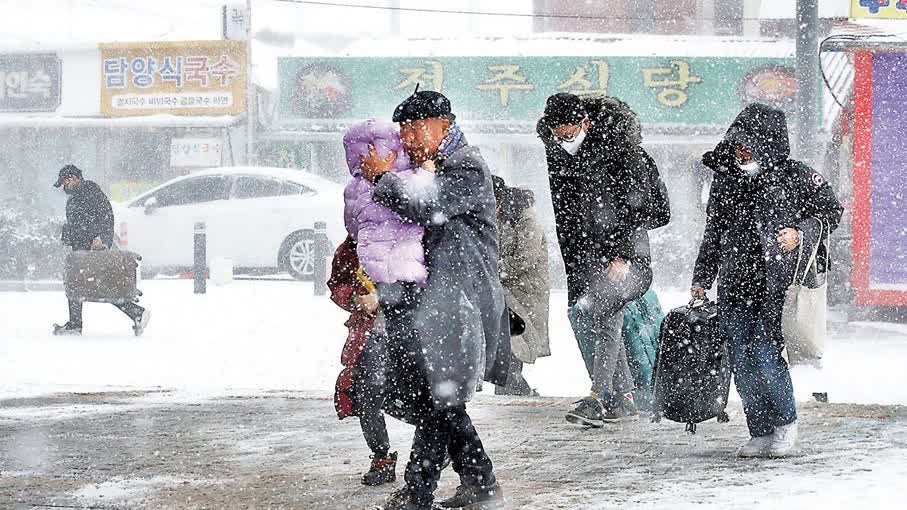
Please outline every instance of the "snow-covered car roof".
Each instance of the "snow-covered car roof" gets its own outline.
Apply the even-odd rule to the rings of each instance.
[[[140,200],[144,197],[174,183],[195,177],[220,175],[231,176],[251,176],[266,177],[294,182],[330,195],[342,196],[343,189],[341,185],[324,178],[302,170],[274,167],[238,166],[233,167],[213,167],[200,170],[171,179],[133,198],[126,200],[124,204],[133,204]]]
[[[274,178],[298,183],[321,190],[334,188],[339,190],[342,186],[325,178],[310,173],[303,170],[275,167],[243,166],[235,166],[233,167],[219,167],[209,168],[193,172],[181,178],[188,178],[197,176],[216,175],[222,175],[235,176],[244,175]]]

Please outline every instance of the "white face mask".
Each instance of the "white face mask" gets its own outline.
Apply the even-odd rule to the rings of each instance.
[[[578,152],[580,147],[586,136],[586,131],[581,129],[578,135],[571,141],[561,141],[560,144],[563,149],[570,155],[575,156]]]
[[[739,168],[744,172],[744,174],[751,178],[758,176],[762,170],[758,162],[754,160],[744,164],[739,164]]]

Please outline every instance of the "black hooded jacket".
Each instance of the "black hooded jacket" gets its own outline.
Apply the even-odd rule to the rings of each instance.
[[[645,225],[648,219],[649,175],[656,163],[641,146],[641,128],[636,114],[623,102],[613,98],[600,96],[588,96],[582,98],[590,123],[586,139],[575,156],[571,156],[553,138],[544,118],[539,121],[537,132],[545,144],[550,184],[558,239],[566,269],[569,297],[571,304],[586,293],[591,279],[602,272],[607,264],[616,258],[628,260],[649,270],[651,260],[648,234]]]
[[[783,299],[783,293],[792,284],[799,251],[784,252],[777,241],[778,233],[786,227],[800,230],[804,250],[799,275],[804,272],[806,261],[816,243],[836,229],[841,219],[843,209],[830,186],[822,176],[804,164],[789,158],[790,148],[785,114],[780,110],[759,104],[751,104],[740,113],[716,148],[703,156],[703,163],[715,172],[707,208],[706,227],[693,275],[693,286],[709,289],[717,277],[719,281],[719,294],[723,300],[764,303],[766,299],[776,300]],[[745,175],[737,164],[734,153],[736,144],[750,148],[763,173],[751,178]],[[827,254],[821,246],[818,256],[819,272],[827,271]]]
[[[66,205],[66,215],[67,221],[63,231],[63,242],[76,250],[90,250],[93,239],[98,238],[109,248],[113,246],[114,230],[114,216],[110,202],[99,186],[94,181],[84,180],[81,184],[70,196]]]

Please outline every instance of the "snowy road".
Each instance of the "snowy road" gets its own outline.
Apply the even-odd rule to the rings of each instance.
[[[145,337],[133,338],[126,319],[108,305],[88,305],[84,338],[54,338],[49,333],[51,323],[62,321],[67,307],[62,292],[0,293],[0,509],[65,508],[142,509],[364,509],[382,501],[386,491],[357,485],[368,455],[355,420],[336,421],[330,400],[344,336],[344,314],[325,297],[313,297],[311,285],[288,282],[238,282],[195,297],[190,281],[151,281],[141,285],[155,316]],[[784,461],[737,461],[731,453],[746,435],[738,403],[730,425],[706,424],[693,438],[683,433],[683,425],[638,423],[596,431],[571,428],[562,419],[573,398],[588,391],[588,380],[565,316],[566,296],[552,293],[552,356],[526,368],[527,379],[548,398],[518,401],[481,394],[472,411],[494,460],[513,509],[686,508],[893,508],[907,496],[907,441],[907,325],[877,323],[832,323],[824,372],[796,367],[792,375],[801,405],[802,456]],[[412,433],[409,427],[392,422],[392,443],[405,457]],[[811,391],[828,390],[833,404],[824,406],[808,402]],[[679,292],[661,292],[665,308],[681,305],[686,298]],[[449,495],[456,482],[447,474],[440,491]]]
[[[188,401],[179,393],[66,395],[5,401],[0,416],[0,509],[66,508],[142,509],[366,509],[382,501],[389,488],[364,488],[357,481],[369,455],[354,420],[336,421],[330,400],[306,398],[294,393]],[[481,396],[472,410],[508,497],[508,509],[747,508],[894,508],[907,494],[907,407],[806,404],[801,410],[803,445],[800,456],[782,461],[734,459],[733,448],[745,434],[740,409],[733,410],[731,424],[704,423],[695,437],[684,434],[682,424],[641,422],[588,431],[570,426],[561,418],[570,401],[562,399],[518,400]],[[391,425],[392,444],[405,458],[413,429],[394,421]],[[457,482],[452,473],[445,472],[439,493],[449,495]]]

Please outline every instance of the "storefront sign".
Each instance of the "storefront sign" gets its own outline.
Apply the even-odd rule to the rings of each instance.
[[[855,54],[853,172],[853,260],[852,283],[859,304],[870,304],[884,306],[907,306],[907,265],[904,258],[907,251],[907,217],[904,213],[904,201],[907,196],[907,145],[904,135],[907,130],[907,97],[903,92],[907,86],[907,53],[878,51]]]
[[[355,119],[390,116],[395,106],[420,84],[420,88],[441,91],[450,98],[458,117],[470,120],[503,121],[533,121],[539,117],[549,95],[562,91],[607,94],[625,100],[646,123],[698,125],[727,125],[747,102],[760,101],[784,108],[792,106],[796,91],[792,59],[764,58],[677,57],[671,58],[635,57],[535,57],[419,58],[318,58],[288,57],[280,60],[279,67],[281,88],[280,120],[318,119]]]
[[[61,105],[61,86],[62,66],[61,61],[56,54],[0,54],[0,112],[31,112],[54,111]]]
[[[249,32],[249,23],[250,19],[248,10],[245,5],[235,4],[223,5],[222,11],[223,25],[223,38],[227,40],[247,40]]]
[[[851,6],[850,17],[855,19],[864,18],[887,19],[900,19],[907,20],[907,0],[851,0]]]
[[[101,113],[107,116],[127,116],[157,114],[200,115],[237,114],[246,111],[246,61],[245,44],[237,41],[196,41],[186,42],[113,43],[101,45]]]
[[[173,138],[171,142],[171,167],[215,167],[220,165],[222,160],[223,144],[222,140],[218,138]]]

